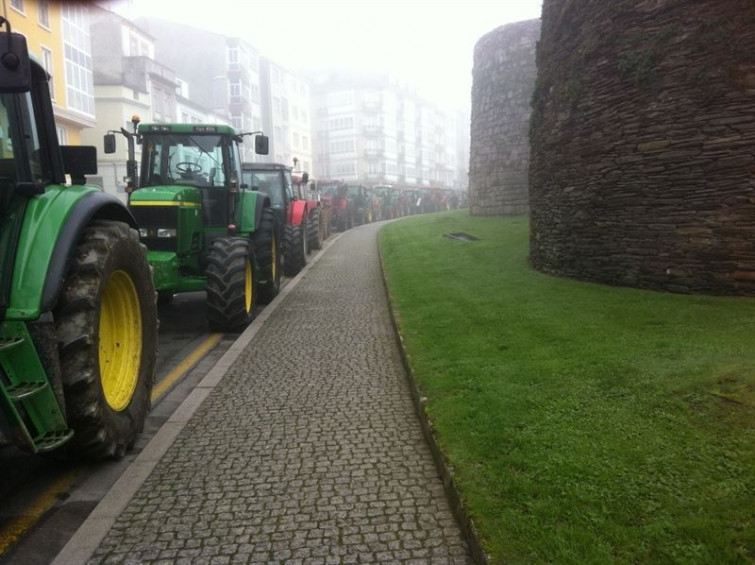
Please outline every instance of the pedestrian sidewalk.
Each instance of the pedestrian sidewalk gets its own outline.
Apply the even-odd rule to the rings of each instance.
[[[447,502],[441,480],[414,409],[383,286],[377,247],[378,225],[370,224],[344,232],[280,295],[245,332],[138,457],[57,557],[54,563],[348,563],[361,562],[466,563],[470,560],[465,542]]]

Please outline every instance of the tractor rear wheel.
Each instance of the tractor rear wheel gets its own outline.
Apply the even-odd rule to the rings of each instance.
[[[258,283],[258,301],[263,304],[268,304],[277,296],[280,290],[281,278],[281,259],[279,239],[275,211],[271,208],[265,208],[262,213],[262,217],[259,228],[255,232],[252,238],[252,242],[260,273],[260,279]]]
[[[131,448],[142,429],[150,406],[156,359],[157,327],[156,296],[144,246],[140,244],[138,232],[121,221],[95,221],[85,229],[70,260],[62,292],[54,311],[68,423],[75,435],[61,450],[64,454],[91,459],[120,458]]]
[[[292,277],[298,274],[303,269],[306,264],[306,260],[305,231],[302,225],[286,224],[284,232],[284,275]]]
[[[225,332],[240,332],[254,319],[257,293],[253,254],[250,241],[245,238],[233,237],[222,237],[213,240],[207,255],[206,288],[207,295],[206,306],[208,323],[212,331]]]
[[[307,226],[310,249],[318,250],[321,249],[322,243],[320,235],[320,208],[314,208],[308,216],[308,222]]]

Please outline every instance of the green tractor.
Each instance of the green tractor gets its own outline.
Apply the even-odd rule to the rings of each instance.
[[[13,444],[28,451],[91,459],[118,458],[131,448],[142,429],[149,408],[156,359],[157,317],[154,289],[144,247],[140,244],[135,220],[119,199],[85,183],[83,175],[96,173],[96,148],[59,146],[46,71],[30,58],[24,37],[11,33],[9,22],[0,17],[0,27],[7,26],[0,36],[0,285],[0,446]]]
[[[120,130],[128,138],[130,187],[129,206],[140,227],[141,242],[146,245],[155,287],[161,302],[169,302],[175,293],[206,291],[206,315],[211,331],[240,332],[254,319],[256,302],[267,303],[279,293],[281,278],[280,229],[269,197],[242,184],[240,146],[244,135],[255,135],[255,151],[259,154],[268,154],[268,138],[258,133],[238,134],[230,126],[195,124],[138,124],[138,118],[134,118],[134,132]],[[141,172],[136,183],[135,143],[142,146]],[[105,138],[105,152],[115,151],[115,136],[110,132]]]

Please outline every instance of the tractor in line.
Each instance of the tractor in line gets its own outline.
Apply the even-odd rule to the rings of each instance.
[[[240,332],[254,319],[256,303],[268,303],[278,294],[281,281],[280,226],[269,196],[243,185],[240,146],[246,136],[254,137],[256,154],[267,154],[269,141],[261,132],[239,133],[225,125],[155,123],[143,124],[135,116],[133,132],[122,128],[120,133],[127,138],[129,151],[129,208],[138,223],[141,242],[147,247],[147,258],[153,273],[154,284],[161,302],[169,302],[176,293],[206,290],[206,318],[211,331]],[[105,135],[105,152],[115,152],[115,132]],[[141,166],[137,175],[135,144],[141,144]]]
[[[76,459],[120,458],[133,446],[143,427],[150,405],[156,363],[157,315],[154,287],[147,258],[133,215],[120,200],[85,182],[85,175],[97,173],[95,147],[59,146],[50,94],[48,72],[30,57],[24,36],[12,33],[8,21],[0,17],[0,78],[0,298],[0,446],[11,444],[34,453],[50,453]]]

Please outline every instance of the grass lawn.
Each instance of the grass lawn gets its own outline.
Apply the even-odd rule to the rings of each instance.
[[[528,220],[524,218],[471,218],[465,210],[410,218],[387,225],[380,233],[380,246],[389,289],[411,364],[442,448],[454,469],[456,482],[492,563],[755,563],[755,299],[680,295],[598,285],[558,278],[534,271],[528,264]],[[482,239],[473,243],[443,237],[446,232],[466,232]]]

